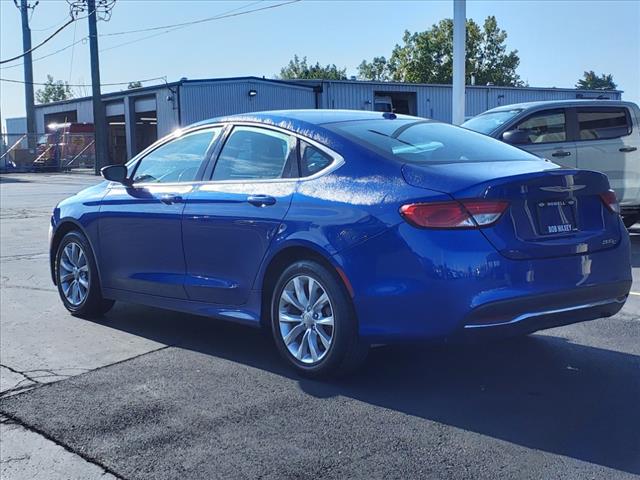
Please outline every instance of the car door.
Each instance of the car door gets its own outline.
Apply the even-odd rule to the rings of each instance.
[[[229,133],[217,156],[210,181],[202,183],[189,195],[183,217],[183,236],[187,271],[185,288],[190,299],[209,303],[240,305],[247,301],[259,267],[270,244],[277,234],[290,205],[297,183],[297,138],[279,129],[236,124]]]
[[[560,165],[572,168],[576,168],[576,147],[568,133],[568,116],[565,108],[536,111],[522,119],[516,121],[503,132],[503,137],[508,137],[507,132],[517,131],[526,133],[526,135],[513,136],[519,140],[514,145],[536,155],[550,160]]]
[[[611,187],[615,192],[621,203],[634,203],[640,196],[640,154],[638,150],[640,143],[638,135],[632,135],[632,124],[630,112],[625,106],[611,107],[585,106],[575,108],[577,127],[577,155],[578,167],[603,172],[608,176]]]
[[[102,201],[99,219],[101,280],[104,287],[172,298],[187,298],[184,288],[185,266],[183,250],[181,221],[186,199],[204,170],[207,156],[222,128],[218,127],[199,130],[182,135],[158,146],[130,166],[130,185],[113,183]]]

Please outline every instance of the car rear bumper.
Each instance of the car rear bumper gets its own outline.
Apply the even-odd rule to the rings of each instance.
[[[404,224],[334,257],[348,278],[354,293],[354,304],[358,318],[360,335],[372,343],[442,339],[460,336],[507,335],[532,332],[537,330],[614,315],[621,309],[631,288],[630,248],[628,235],[622,234],[619,244],[596,252],[548,258],[517,260],[504,257],[493,248],[478,230],[456,231],[422,231]]]
[[[619,312],[627,299],[631,285],[631,281],[620,282],[540,295],[536,295],[490,303],[473,310],[465,319],[462,328],[456,335],[467,338],[511,336],[531,333],[540,330],[611,316]]]

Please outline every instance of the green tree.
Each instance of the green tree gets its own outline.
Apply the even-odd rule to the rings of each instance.
[[[36,101],[40,104],[44,104],[59,101],[67,100],[73,98],[74,96],[67,82],[60,81],[55,81],[51,75],[47,75],[47,81],[43,87],[35,92]]]
[[[452,82],[453,68],[453,20],[444,19],[424,32],[405,32],[402,39],[403,44],[395,46],[388,60],[384,57],[375,57],[372,62],[363,61],[358,68],[359,76],[364,79],[377,80],[388,80],[418,83],[437,83],[448,84]],[[518,86],[523,84],[516,72],[519,61],[517,50],[507,52],[506,43],[507,33],[498,27],[495,17],[489,15],[481,28],[474,20],[467,20],[466,50],[466,75],[468,84],[473,74],[477,84],[485,84],[490,82],[496,85]]]
[[[359,76],[363,79],[377,81],[386,81],[391,80],[392,74],[389,63],[385,57],[381,56],[382,57],[374,57],[370,63],[363,60],[361,64],[358,67]]]
[[[590,71],[585,71],[582,79],[579,79],[576,85],[576,88],[583,89],[593,89],[614,90],[617,88],[617,84],[613,80],[612,74],[604,74],[604,73],[599,76],[592,70]]]
[[[295,54],[294,58],[284,67],[280,70],[279,78],[284,79],[316,79],[339,80],[347,80],[346,69],[340,69],[334,64],[323,66],[318,62],[314,65],[309,65],[306,56],[301,59]]]
[[[139,81],[133,81],[128,84],[127,89],[135,89],[140,88],[142,87],[142,83]]]

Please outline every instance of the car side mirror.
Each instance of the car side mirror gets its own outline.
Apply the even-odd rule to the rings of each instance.
[[[506,143],[513,145],[518,145],[527,144],[531,143],[529,135],[526,131],[522,130],[511,130],[503,133],[502,136],[502,140]]]
[[[127,177],[128,171],[126,165],[109,165],[101,168],[101,174],[106,180],[120,183],[124,185],[129,185],[130,181]]]

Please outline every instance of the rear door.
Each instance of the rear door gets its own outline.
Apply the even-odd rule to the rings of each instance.
[[[199,301],[229,305],[241,305],[247,301],[260,264],[269,246],[276,235],[288,210],[297,184],[298,168],[296,138],[282,130],[256,126],[236,125],[229,133],[217,157],[210,180],[201,184],[189,195],[183,217],[183,237],[187,272],[185,288],[190,299]]]
[[[630,110],[623,106],[615,107],[584,106],[575,108],[577,130],[576,134],[577,142],[577,167],[602,172],[608,176],[611,187],[615,192],[621,203],[636,203],[640,195],[640,139],[637,132],[633,132],[633,124]]]
[[[571,141],[569,133],[568,114],[564,108],[536,111],[507,128],[507,131],[519,130],[527,133],[528,141],[516,146],[536,155],[545,158],[565,167],[576,168],[576,147],[575,142]]]

